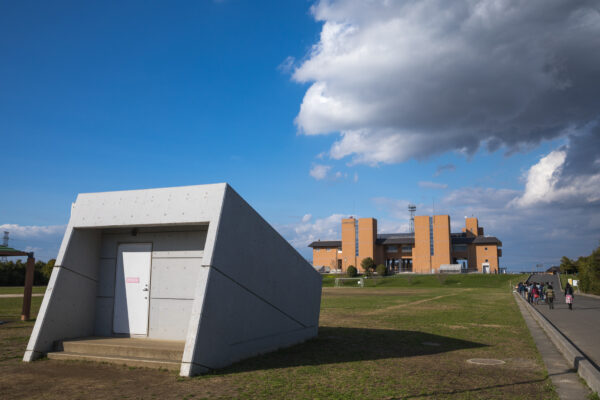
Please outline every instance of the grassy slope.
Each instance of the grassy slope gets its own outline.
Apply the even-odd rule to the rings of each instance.
[[[89,363],[44,361],[26,365],[20,361],[32,323],[11,322],[0,326],[0,387],[9,397],[58,398],[83,396],[93,390],[95,398],[219,398],[349,398],[372,399],[388,398],[519,399],[552,399],[556,397],[538,353],[509,290],[508,281],[499,276],[460,276],[460,284],[447,279],[442,282],[435,276],[414,277],[410,280],[391,278],[375,288],[325,288],[323,292],[319,337],[303,344],[241,362],[223,370],[191,379],[182,379],[171,373]],[[0,318],[18,319],[21,299],[0,299]],[[475,365],[465,362],[471,358],[492,358],[505,360],[506,364],[496,367]],[[34,310],[39,307],[42,298],[34,298]]]
[[[432,288],[495,288],[499,289],[504,288],[508,288],[510,284],[516,285],[519,281],[525,281],[528,275],[491,275],[475,274],[417,275],[408,274],[404,275],[397,275],[379,278],[379,277],[365,279],[365,287],[400,287],[407,288],[411,287]],[[344,278],[346,276],[330,275],[323,275],[323,287],[333,287],[335,278],[340,277]],[[356,285],[355,283],[350,285]]]

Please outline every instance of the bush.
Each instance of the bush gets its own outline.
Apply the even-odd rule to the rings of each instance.
[[[356,268],[352,265],[348,266],[348,267],[346,272],[347,276],[352,277],[356,277],[358,274],[358,272]]]
[[[375,264],[373,259],[370,257],[366,257],[368,258],[364,258],[361,262],[361,266],[367,275],[369,274],[369,271],[375,268]]]
[[[378,264],[376,268],[376,273],[380,276],[385,276],[387,272],[386,266],[382,264]]]

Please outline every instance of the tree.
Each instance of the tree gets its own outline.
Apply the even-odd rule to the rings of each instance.
[[[368,258],[364,258],[361,262],[361,266],[367,275],[369,274],[370,270],[374,269],[375,268],[375,264],[373,259],[370,257],[366,257]]]
[[[600,294],[600,247],[598,247],[588,257],[580,257],[577,262],[579,271],[579,285],[581,290],[586,293],[596,294]]]
[[[567,274],[571,274],[579,272],[578,271],[578,263],[572,260],[565,256],[564,255],[561,259],[560,269],[561,273]]]
[[[346,273],[348,277],[356,277],[357,275],[357,269],[352,265],[351,265],[347,267]]]
[[[379,276],[385,276],[387,272],[387,270],[384,264],[380,264],[376,266],[376,271]]]
[[[48,261],[42,269],[42,273],[44,277],[48,280],[49,280],[56,261],[55,259],[52,259]]]

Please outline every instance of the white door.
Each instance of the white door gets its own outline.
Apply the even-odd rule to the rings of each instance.
[[[129,243],[119,245],[117,259],[115,286],[115,299],[113,325],[113,329],[115,333],[135,335],[147,335],[148,323],[150,276],[152,243]]]
[[[484,274],[489,274],[490,272],[490,265],[485,263],[482,264],[482,269]]]

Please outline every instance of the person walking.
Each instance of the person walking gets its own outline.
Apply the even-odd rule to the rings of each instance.
[[[539,305],[539,289],[536,283],[534,283],[532,290],[532,291],[534,302],[535,305]]]
[[[546,289],[546,299],[548,306],[549,304],[549,309],[554,309],[554,293],[553,286],[550,284],[549,283]]]
[[[569,282],[567,283],[565,287],[565,297],[566,303],[567,303],[570,310],[572,310],[573,299],[574,297],[573,293],[573,289]]]

